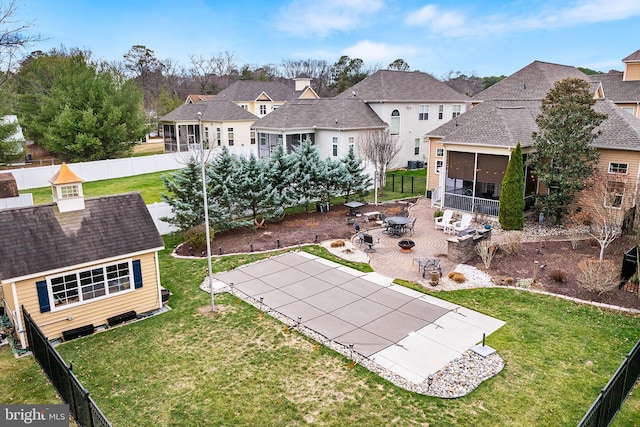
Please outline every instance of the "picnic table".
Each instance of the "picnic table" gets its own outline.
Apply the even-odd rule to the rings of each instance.
[[[364,204],[360,202],[355,201],[351,201],[344,204],[344,205],[349,208],[349,212],[348,215],[351,216],[355,216],[357,212],[358,208],[359,208],[365,205]]]
[[[389,236],[394,237],[399,237],[403,235],[405,226],[410,223],[411,220],[409,218],[401,216],[394,216],[386,218],[387,224],[392,225],[389,230]]]

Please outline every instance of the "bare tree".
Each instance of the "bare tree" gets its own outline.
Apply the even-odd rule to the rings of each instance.
[[[0,3],[0,67],[3,75],[0,79],[0,85],[6,82],[9,73],[18,63],[18,56],[28,47],[34,43],[45,40],[41,35],[29,35],[25,32],[33,26],[31,22],[22,23],[13,19],[17,9],[16,0],[11,0],[6,3]]]
[[[217,68],[215,57],[206,58],[203,56],[189,55],[191,66],[189,69],[190,77],[198,82],[198,93],[203,94],[207,94],[215,92],[215,86],[214,79]]]
[[[296,60],[292,59],[282,60],[281,67],[283,76],[290,79],[303,75],[311,76],[311,87],[322,97],[328,96],[327,87],[329,82],[330,72],[330,66],[325,60],[305,59]]]
[[[625,208],[632,206],[631,201],[625,199],[625,193],[630,193],[633,187],[625,174],[604,174],[599,170],[595,170],[591,177],[585,181],[585,189],[582,193],[584,200],[584,205],[590,207],[590,225],[587,233],[599,242],[600,248],[599,262],[603,263],[605,250],[613,241],[621,235]]]
[[[378,187],[384,188],[386,179],[386,173],[390,164],[394,161],[400,150],[400,148],[397,143],[397,136],[392,136],[389,129],[382,130],[369,130],[361,133],[357,142],[358,154],[373,164],[377,178]]]

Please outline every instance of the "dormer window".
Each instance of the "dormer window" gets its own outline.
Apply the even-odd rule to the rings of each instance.
[[[77,185],[68,185],[60,187],[60,192],[61,196],[63,199],[70,198],[75,198],[80,196],[79,191],[79,186]]]

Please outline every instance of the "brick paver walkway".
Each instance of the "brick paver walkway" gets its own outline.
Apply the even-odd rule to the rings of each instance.
[[[374,238],[374,253],[370,253],[370,263],[374,270],[384,276],[427,283],[429,278],[424,279],[418,267],[418,263],[414,260],[418,258],[439,258],[444,276],[457,265],[447,259],[447,240],[452,237],[439,229],[435,229],[433,215],[435,209],[431,207],[430,199],[420,198],[417,203],[409,207],[410,220],[417,219],[413,235],[407,233],[404,237],[392,237],[382,232],[385,230],[373,222],[361,222],[361,231],[368,231]],[[402,252],[397,243],[404,238],[414,240],[415,245],[411,252]]]

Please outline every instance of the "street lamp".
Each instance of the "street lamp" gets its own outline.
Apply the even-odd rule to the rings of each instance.
[[[202,113],[198,111],[199,133],[200,142],[201,162],[202,182],[205,225],[205,230],[207,253],[207,257],[208,267],[207,272],[210,290],[211,312],[215,311],[215,302],[213,286],[211,253],[210,232],[209,226],[208,203],[206,181],[204,146],[202,127]]]

